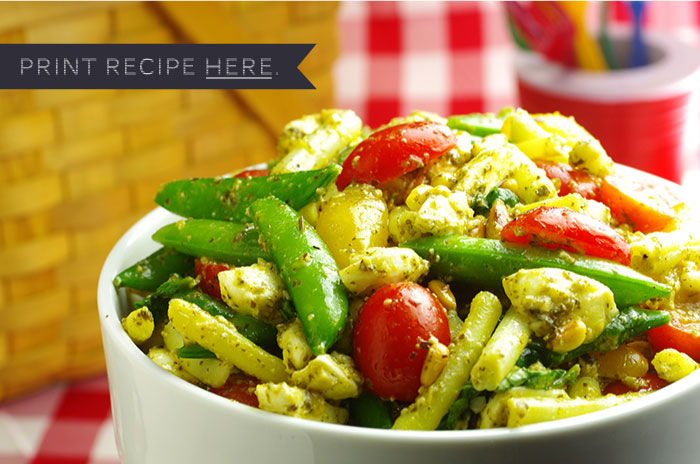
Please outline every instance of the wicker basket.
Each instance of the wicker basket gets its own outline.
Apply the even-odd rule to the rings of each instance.
[[[331,65],[336,55],[335,3],[320,2],[148,3],[132,2],[18,3],[0,3],[0,43],[317,43],[301,68],[318,90],[292,91],[130,90],[0,90],[0,401],[57,380],[75,379],[103,371],[104,364],[96,305],[96,290],[99,271],[109,249],[135,220],[154,207],[153,194],[162,182],[180,177],[217,175],[274,157],[276,135],[289,119],[332,105]]]

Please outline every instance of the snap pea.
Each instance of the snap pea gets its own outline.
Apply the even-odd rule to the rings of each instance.
[[[304,206],[318,195],[318,190],[327,186],[337,177],[341,170],[340,166],[333,164],[322,169],[248,178],[198,178],[173,181],[162,185],[155,198],[156,203],[170,211],[185,217],[240,222],[247,221],[246,209],[257,199],[272,195],[286,202],[295,210]]]
[[[193,272],[194,261],[192,257],[181,253],[170,247],[162,247],[147,257],[139,261],[135,264],[119,273],[113,281],[113,285],[117,288],[124,287],[132,288],[138,290],[151,292],[154,291],[174,273],[185,275]]]
[[[325,353],[338,339],[345,325],[348,309],[348,299],[335,262],[326,245],[315,230],[295,211],[282,201],[273,197],[256,200],[249,208],[254,222],[279,270],[303,326],[307,340],[314,354],[319,355]]]
[[[390,429],[393,422],[391,417],[389,404],[370,392],[364,391],[360,396],[349,400],[351,423],[358,426],[372,428]]]
[[[258,242],[258,233],[252,225],[224,221],[201,219],[186,219],[162,227],[151,237],[156,241],[166,246],[171,247],[182,253],[197,257],[206,257],[238,266],[250,265],[255,263],[260,258],[270,260],[269,255],[262,250]]]
[[[547,349],[544,342],[538,340],[528,344],[515,365],[523,367],[539,361],[548,366],[554,366],[574,359],[591,351],[606,352],[614,350],[620,346],[627,340],[635,336],[645,333],[650,329],[669,323],[670,317],[667,312],[659,310],[649,310],[632,306],[619,309],[619,314],[605,327],[603,331],[593,342],[582,345],[567,353],[556,353]]]
[[[668,296],[671,288],[625,266],[610,261],[578,255],[556,250],[510,244],[506,244],[498,240],[453,235],[440,237],[425,237],[400,245],[413,249],[422,257],[429,260],[431,272],[455,281],[490,289],[499,289],[503,278],[521,269],[548,267],[560,268],[595,279],[607,286],[613,293],[618,307],[628,306],[646,301],[652,298]]]
[[[482,137],[493,134],[499,133],[504,122],[504,118],[494,114],[489,114],[474,113],[465,115],[455,115],[448,117],[447,126],[453,129],[464,130],[470,134]]]

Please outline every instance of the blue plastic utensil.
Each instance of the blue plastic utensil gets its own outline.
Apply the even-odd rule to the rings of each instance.
[[[633,18],[633,33],[631,47],[629,66],[632,67],[638,67],[647,65],[649,61],[648,56],[647,49],[642,39],[642,18],[645,6],[645,1],[630,1],[628,4],[631,10]]]

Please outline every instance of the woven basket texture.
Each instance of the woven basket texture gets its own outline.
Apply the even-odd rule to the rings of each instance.
[[[336,3],[324,2],[143,3],[139,2],[6,2],[0,3],[0,43],[313,43],[317,45],[300,67],[318,90],[0,90],[0,402],[59,380],[71,380],[96,374],[104,369],[96,299],[98,274],[109,250],[130,225],[155,206],[152,199],[161,182],[186,177],[217,175],[273,158],[276,152],[276,136],[287,121],[332,105],[331,67],[337,53]]]

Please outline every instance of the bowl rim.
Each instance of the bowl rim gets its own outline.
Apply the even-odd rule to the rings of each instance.
[[[537,438],[552,440],[584,432],[599,426],[633,421],[654,408],[660,408],[682,396],[695,395],[700,398],[700,369],[662,389],[617,406],[568,418],[511,428],[478,429],[438,431],[388,430],[326,423],[286,416],[261,410],[215,395],[168,372],[158,366],[134,344],[122,328],[117,308],[121,300],[112,283],[114,276],[130,264],[121,262],[126,249],[136,246],[153,251],[160,245],[150,239],[145,240],[145,232],[152,233],[158,227],[183,218],[158,206],[136,222],[116,243],[107,257],[100,273],[98,287],[98,308],[102,337],[111,341],[119,356],[125,356],[169,388],[182,389],[184,393],[197,396],[198,401],[208,403],[217,408],[241,415],[244,420],[253,420],[270,425],[293,427],[295,431],[300,431],[318,434],[339,435],[346,439],[385,441],[389,443],[410,441],[420,443],[449,443],[466,445],[487,440],[495,445],[504,441],[515,442]],[[668,189],[681,198],[682,188],[677,184],[623,165],[617,165],[625,175],[641,176]]]

